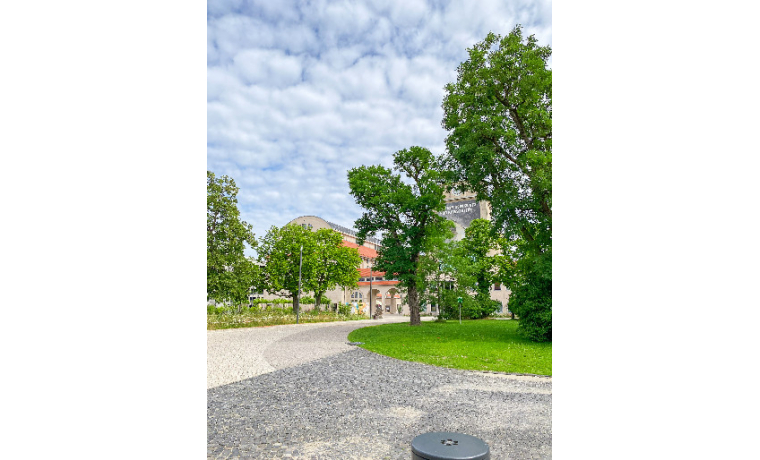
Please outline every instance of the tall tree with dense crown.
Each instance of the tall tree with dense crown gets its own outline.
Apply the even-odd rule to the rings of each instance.
[[[459,188],[475,191],[479,199],[490,201],[494,230],[513,243],[517,259],[516,270],[512,277],[510,308],[519,315],[523,331],[533,321],[538,321],[529,328],[537,332],[529,334],[534,340],[551,340],[551,260],[552,230],[552,72],[548,65],[552,48],[539,46],[534,36],[523,38],[521,26],[517,26],[510,34],[504,37],[491,33],[481,42],[468,49],[469,59],[459,66],[457,81],[445,86],[443,127],[450,132],[446,140],[447,152],[443,159],[444,168],[449,171],[449,180]]]
[[[375,269],[395,275],[407,292],[411,325],[420,325],[418,277],[417,273],[420,256],[429,240],[450,231],[445,218],[438,213],[445,209],[443,176],[434,166],[434,157],[428,149],[415,146],[395,152],[393,170],[404,174],[410,183],[405,182],[401,175],[381,166],[362,166],[349,170],[348,175],[350,189],[358,204],[364,208],[363,215],[354,223],[358,230],[357,243],[362,244],[367,237],[380,235],[382,247],[375,262]]]
[[[216,177],[213,172],[207,171],[207,298],[219,301],[238,301],[243,297],[240,293],[243,288],[247,289],[253,285],[257,269],[244,254],[245,244],[255,247],[256,243],[251,225],[241,220],[237,204],[238,188],[233,179],[227,176]]]

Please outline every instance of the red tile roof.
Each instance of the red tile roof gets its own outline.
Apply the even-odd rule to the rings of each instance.
[[[385,272],[383,272],[372,270],[372,275],[370,275],[370,268],[361,268],[357,269],[359,270],[360,277],[365,277],[374,276],[378,277],[386,275],[385,274]]]
[[[377,257],[378,253],[373,249],[363,246],[358,245],[358,244],[343,240],[342,245],[346,247],[357,248],[360,255],[362,257],[373,259]]]

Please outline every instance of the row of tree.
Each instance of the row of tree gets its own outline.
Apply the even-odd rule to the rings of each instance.
[[[357,249],[342,246],[342,235],[331,229],[320,229],[315,232],[297,225],[288,225],[282,228],[272,227],[262,239],[258,240],[253,235],[251,225],[241,220],[237,202],[238,189],[233,179],[227,176],[216,177],[214,173],[207,171],[207,299],[234,304],[240,309],[247,302],[251,291],[264,292],[292,298],[295,312],[299,309],[301,293],[313,291],[318,309],[326,292],[338,287],[356,287],[359,277],[357,269],[361,261]],[[257,259],[245,256],[245,245],[257,250]]]
[[[469,59],[458,66],[457,81],[445,86],[443,127],[448,131],[445,153],[438,158],[421,146],[396,151],[392,170],[381,166],[361,166],[347,172],[351,193],[365,211],[355,224],[360,240],[379,235],[383,246],[375,263],[379,270],[394,273],[407,290],[412,325],[420,324],[419,302],[429,289],[428,280],[441,280],[432,270],[454,272],[458,288],[464,292],[472,289],[477,293],[471,303],[484,312],[494,308],[487,291],[495,280],[503,281],[511,291],[509,309],[520,316],[520,331],[533,340],[551,340],[552,156],[552,73],[548,63],[552,49],[538,45],[534,36],[524,38],[519,25],[505,38],[490,32],[485,40],[468,49]],[[474,191],[478,199],[490,203],[492,224],[473,223],[465,240],[455,248],[444,245],[450,235],[450,224],[439,214],[445,209],[444,194],[447,190]],[[498,258],[486,255],[497,250]]]
[[[311,230],[301,226],[272,227],[261,240],[254,238],[249,224],[240,219],[236,196],[238,190],[232,178],[225,176],[217,178],[213,173],[207,172],[208,207],[207,284],[209,298],[238,306],[238,312],[247,301],[250,291],[265,291],[290,298],[296,310],[302,302],[301,293],[314,292],[317,308],[322,303],[326,292],[337,287],[349,288],[357,286],[360,258],[357,249],[342,246],[342,235],[331,229]],[[436,213],[422,208],[419,215],[425,229],[423,213],[440,224],[440,233],[432,237],[430,231],[426,233],[424,250],[420,253],[416,264],[405,264],[418,241],[399,238],[401,234],[411,234],[413,229],[400,226],[394,244],[381,251],[390,264],[386,264],[393,273],[401,273],[390,278],[399,279],[408,296],[419,292],[418,306],[426,303],[452,307],[456,305],[458,296],[464,298],[464,317],[481,318],[492,313],[499,306],[490,300],[490,286],[498,277],[495,269],[503,257],[491,254],[498,246],[489,221],[477,218],[467,229],[463,241],[451,241],[453,224]],[[245,243],[258,250],[258,259],[244,256]],[[397,222],[404,220],[396,215],[389,214]],[[393,183],[391,188],[404,187],[398,183]],[[420,308],[411,314],[418,317]],[[424,149],[417,152],[427,155]]]

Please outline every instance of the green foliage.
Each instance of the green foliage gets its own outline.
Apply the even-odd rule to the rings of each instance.
[[[425,247],[420,255],[419,261],[417,265],[417,285],[420,292],[420,304],[434,304],[439,305],[441,302],[440,294],[445,283],[445,275],[449,275],[448,266],[448,259],[452,253],[456,243],[449,240],[450,237],[454,235],[454,226],[453,222],[447,220],[443,225],[448,226],[448,232],[432,236],[426,243]]]
[[[301,292],[310,290],[309,283],[312,278],[315,267],[313,255],[316,247],[312,232],[298,225],[287,225],[281,228],[272,226],[261,241],[258,252],[259,260],[263,267],[266,290],[271,293],[290,296],[293,300],[294,308],[298,308]],[[303,254],[303,260],[301,263],[301,254]],[[299,271],[301,284],[299,285]]]
[[[349,305],[339,304],[338,306],[338,310],[339,314],[344,315],[349,315],[351,311],[351,306]]]
[[[207,305],[207,314],[211,315],[222,314],[231,309],[212,305]]]
[[[269,307],[264,309],[253,308],[249,310],[245,310],[239,314],[235,314],[229,309],[225,310],[221,309],[219,312],[211,313],[207,316],[207,329],[209,330],[277,325],[288,324],[295,324],[296,320],[296,316],[291,307],[283,309]],[[364,319],[360,315],[341,314],[330,312],[322,312],[314,310],[303,313],[299,322],[305,323],[326,322],[356,320]]]
[[[443,289],[441,293],[441,311],[439,312],[439,316],[444,319],[459,319],[459,307],[458,298],[462,298],[462,317],[467,319],[470,311],[475,310],[475,299],[463,288],[456,286],[450,289]]]
[[[300,303],[303,304],[308,304],[312,305],[316,304],[316,299],[313,297],[309,296],[305,296],[300,299]],[[329,304],[330,302],[329,298],[323,296],[321,299],[320,304]],[[288,300],[282,299],[287,302],[291,302]]]
[[[281,228],[272,227],[261,241],[258,253],[260,262],[264,267],[263,272],[267,291],[281,295],[287,295],[293,298],[294,309],[298,309],[301,301],[300,292],[315,292],[315,297],[323,301],[325,292],[338,286],[356,287],[359,277],[357,269],[361,261],[357,249],[342,246],[342,236],[332,229],[321,229],[315,232],[297,225],[287,225]],[[299,292],[299,263],[301,275],[301,286]],[[303,258],[301,263],[301,247]]]
[[[245,243],[255,248],[256,244],[251,225],[241,220],[236,198],[238,189],[233,179],[227,176],[216,177],[214,173],[207,171],[207,298],[219,301],[229,301],[239,305],[246,300],[250,288],[259,282],[258,268],[251,259],[244,256]]]
[[[452,289],[443,289],[441,292],[441,310],[438,316],[443,319],[459,319],[460,312],[459,307],[458,298],[462,298],[462,303],[461,314],[463,319],[483,319],[494,313],[499,308],[499,302],[494,301],[489,298],[485,299],[481,299],[470,291],[461,287],[456,287]]]
[[[552,264],[551,249],[549,251],[538,255],[525,251],[528,256],[511,263],[507,263],[502,266],[502,270],[507,278],[512,291],[509,300],[509,309],[519,317],[520,333],[532,340],[539,341],[552,341]]]
[[[288,304],[292,303],[292,299],[255,299],[251,301],[251,304],[255,305],[268,304]]]
[[[319,229],[314,234],[317,249],[313,255],[315,259],[315,266],[314,277],[309,287],[315,294],[315,298],[319,300],[317,307],[323,303],[329,306],[329,300],[322,294],[339,286],[345,288],[351,288],[358,285],[359,275],[357,268],[362,261],[356,248],[350,248],[342,245],[342,236],[337,232],[331,229]]]
[[[474,319],[484,318],[495,312],[500,304],[490,299],[491,286],[497,281],[501,281],[497,270],[500,262],[503,257],[496,252],[499,248],[499,241],[495,236],[490,221],[483,219],[475,219],[465,231],[465,237],[454,246],[452,256],[448,260],[451,270],[450,274],[460,288],[464,288],[468,293],[473,290],[476,294],[467,311],[467,316]]]
[[[424,321],[420,327],[411,327],[404,323],[365,327],[351,332],[348,336],[349,341],[364,343],[361,347],[371,351],[403,360],[419,362],[446,367],[462,369],[545,375],[552,375],[552,344],[531,342],[517,333],[518,325],[516,321],[490,320],[464,321],[460,325],[458,321],[442,322]]]
[[[520,316],[525,335],[550,341],[551,305],[552,185],[552,73],[547,64],[552,48],[538,46],[535,36],[524,38],[519,26],[504,38],[489,32],[487,38],[468,50],[469,58],[459,66],[457,82],[446,85],[443,126],[450,132],[446,141],[447,151],[442,161],[449,181],[458,188],[474,190],[480,199],[491,203],[494,232],[502,235],[506,241],[503,246],[511,258],[500,263],[509,269],[500,272],[511,292],[510,309]]]
[[[446,85],[443,127],[448,130],[446,163],[452,182],[477,192],[480,199],[488,200],[493,206],[493,220],[509,240],[516,236],[534,240],[539,244],[546,244],[550,238],[551,219],[552,73],[546,66],[551,53],[550,47],[539,47],[533,35],[524,40],[519,25],[505,38],[489,33],[485,40],[468,49],[469,59],[459,66],[457,82]]]
[[[428,284],[429,290],[423,296],[426,302],[441,304],[442,309],[440,315],[445,318],[459,318],[459,309],[456,298],[463,297],[462,318],[482,319],[495,312],[500,304],[490,299],[491,285],[497,280],[501,280],[498,268],[503,257],[495,251],[499,248],[498,239],[493,236],[489,220],[476,219],[467,227],[464,240],[439,242],[428,247],[422,261],[420,273],[429,279]]]
[[[381,235],[382,245],[374,266],[376,270],[393,273],[407,292],[407,298],[410,309],[410,325],[420,325],[418,274],[420,256],[431,239],[450,232],[448,222],[438,213],[445,209],[443,180],[441,172],[435,168],[433,153],[421,146],[397,151],[394,155],[394,170],[405,175],[408,181],[404,181],[401,175],[381,166],[362,166],[348,171],[348,177],[350,189],[358,204],[364,208],[364,213],[355,223],[358,243],[370,236]]]

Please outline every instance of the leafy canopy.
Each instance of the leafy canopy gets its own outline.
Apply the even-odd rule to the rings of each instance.
[[[357,286],[359,275],[358,268],[362,260],[356,248],[347,247],[342,245],[342,236],[337,232],[331,229],[324,228],[317,230],[314,234],[317,249],[314,255],[316,267],[315,275],[310,285],[315,294],[317,307],[321,304],[323,294],[328,291],[334,289],[338,286],[349,288]]]
[[[479,199],[488,201],[492,207],[493,232],[506,238],[512,260],[503,264],[503,272],[511,291],[510,309],[520,316],[521,331],[535,340],[551,340],[552,156],[552,70],[547,67],[552,48],[539,46],[534,36],[524,37],[519,25],[510,34],[504,37],[491,33],[481,42],[468,49],[469,58],[458,67],[457,81],[445,86],[443,127],[449,131],[446,141],[447,152],[442,160],[450,181],[456,188],[475,190]]]
[[[257,276],[257,267],[244,254],[245,244],[256,247],[256,242],[251,225],[241,220],[237,204],[238,188],[233,179],[227,176],[216,177],[213,172],[207,171],[207,298],[219,301],[230,301],[241,303],[247,298],[249,288],[254,284]]]
[[[417,272],[420,256],[430,239],[450,232],[449,225],[439,212],[445,210],[443,176],[434,164],[434,157],[428,149],[415,146],[395,152],[393,171],[381,166],[363,166],[352,169],[348,172],[349,185],[356,202],[364,208],[363,215],[354,223],[358,231],[357,240],[362,243],[367,237],[381,235],[382,248],[378,251],[379,255],[375,262],[375,269],[394,275],[406,289],[411,315],[409,324],[416,325],[420,324]]]
[[[446,141],[447,151],[444,161],[452,182],[477,192],[479,199],[490,201],[492,208],[492,220],[507,239],[525,238],[539,248],[551,244],[552,188],[551,172],[552,120],[552,72],[546,65],[551,53],[551,48],[538,46],[534,35],[524,40],[519,26],[504,38],[492,33],[469,50],[469,59],[459,66],[457,81],[446,85],[445,90],[443,127],[449,131]]]
[[[316,265],[313,255],[317,248],[311,231],[295,224],[291,224],[280,228],[273,225],[261,241],[258,250],[259,262],[263,267],[266,290],[277,295],[286,295],[294,298],[294,310],[297,310],[301,292],[310,290],[309,284],[313,278]],[[301,284],[299,287],[299,270],[301,274]],[[303,251],[303,260],[301,264],[301,251]]]
[[[490,298],[491,287],[497,280],[501,281],[498,275],[498,269],[502,256],[498,254],[499,244],[499,239],[494,236],[490,221],[483,219],[474,219],[465,231],[465,236],[455,247],[451,262],[455,270],[454,277],[458,285],[476,293],[474,306],[468,312],[468,317],[475,318],[483,318],[495,312],[498,307],[498,303]]]
[[[301,292],[315,292],[315,297],[321,301],[324,293],[338,286],[351,287],[355,286],[359,278],[357,268],[361,261],[357,249],[342,246],[342,236],[332,229],[320,229],[315,232],[292,223],[281,228],[272,227],[262,240],[258,251],[259,261],[264,267],[264,274],[266,290],[281,295],[288,295],[294,299],[294,309],[298,308]],[[301,276],[301,285],[299,291],[299,263]],[[303,248],[303,257],[301,263],[301,248]]]

